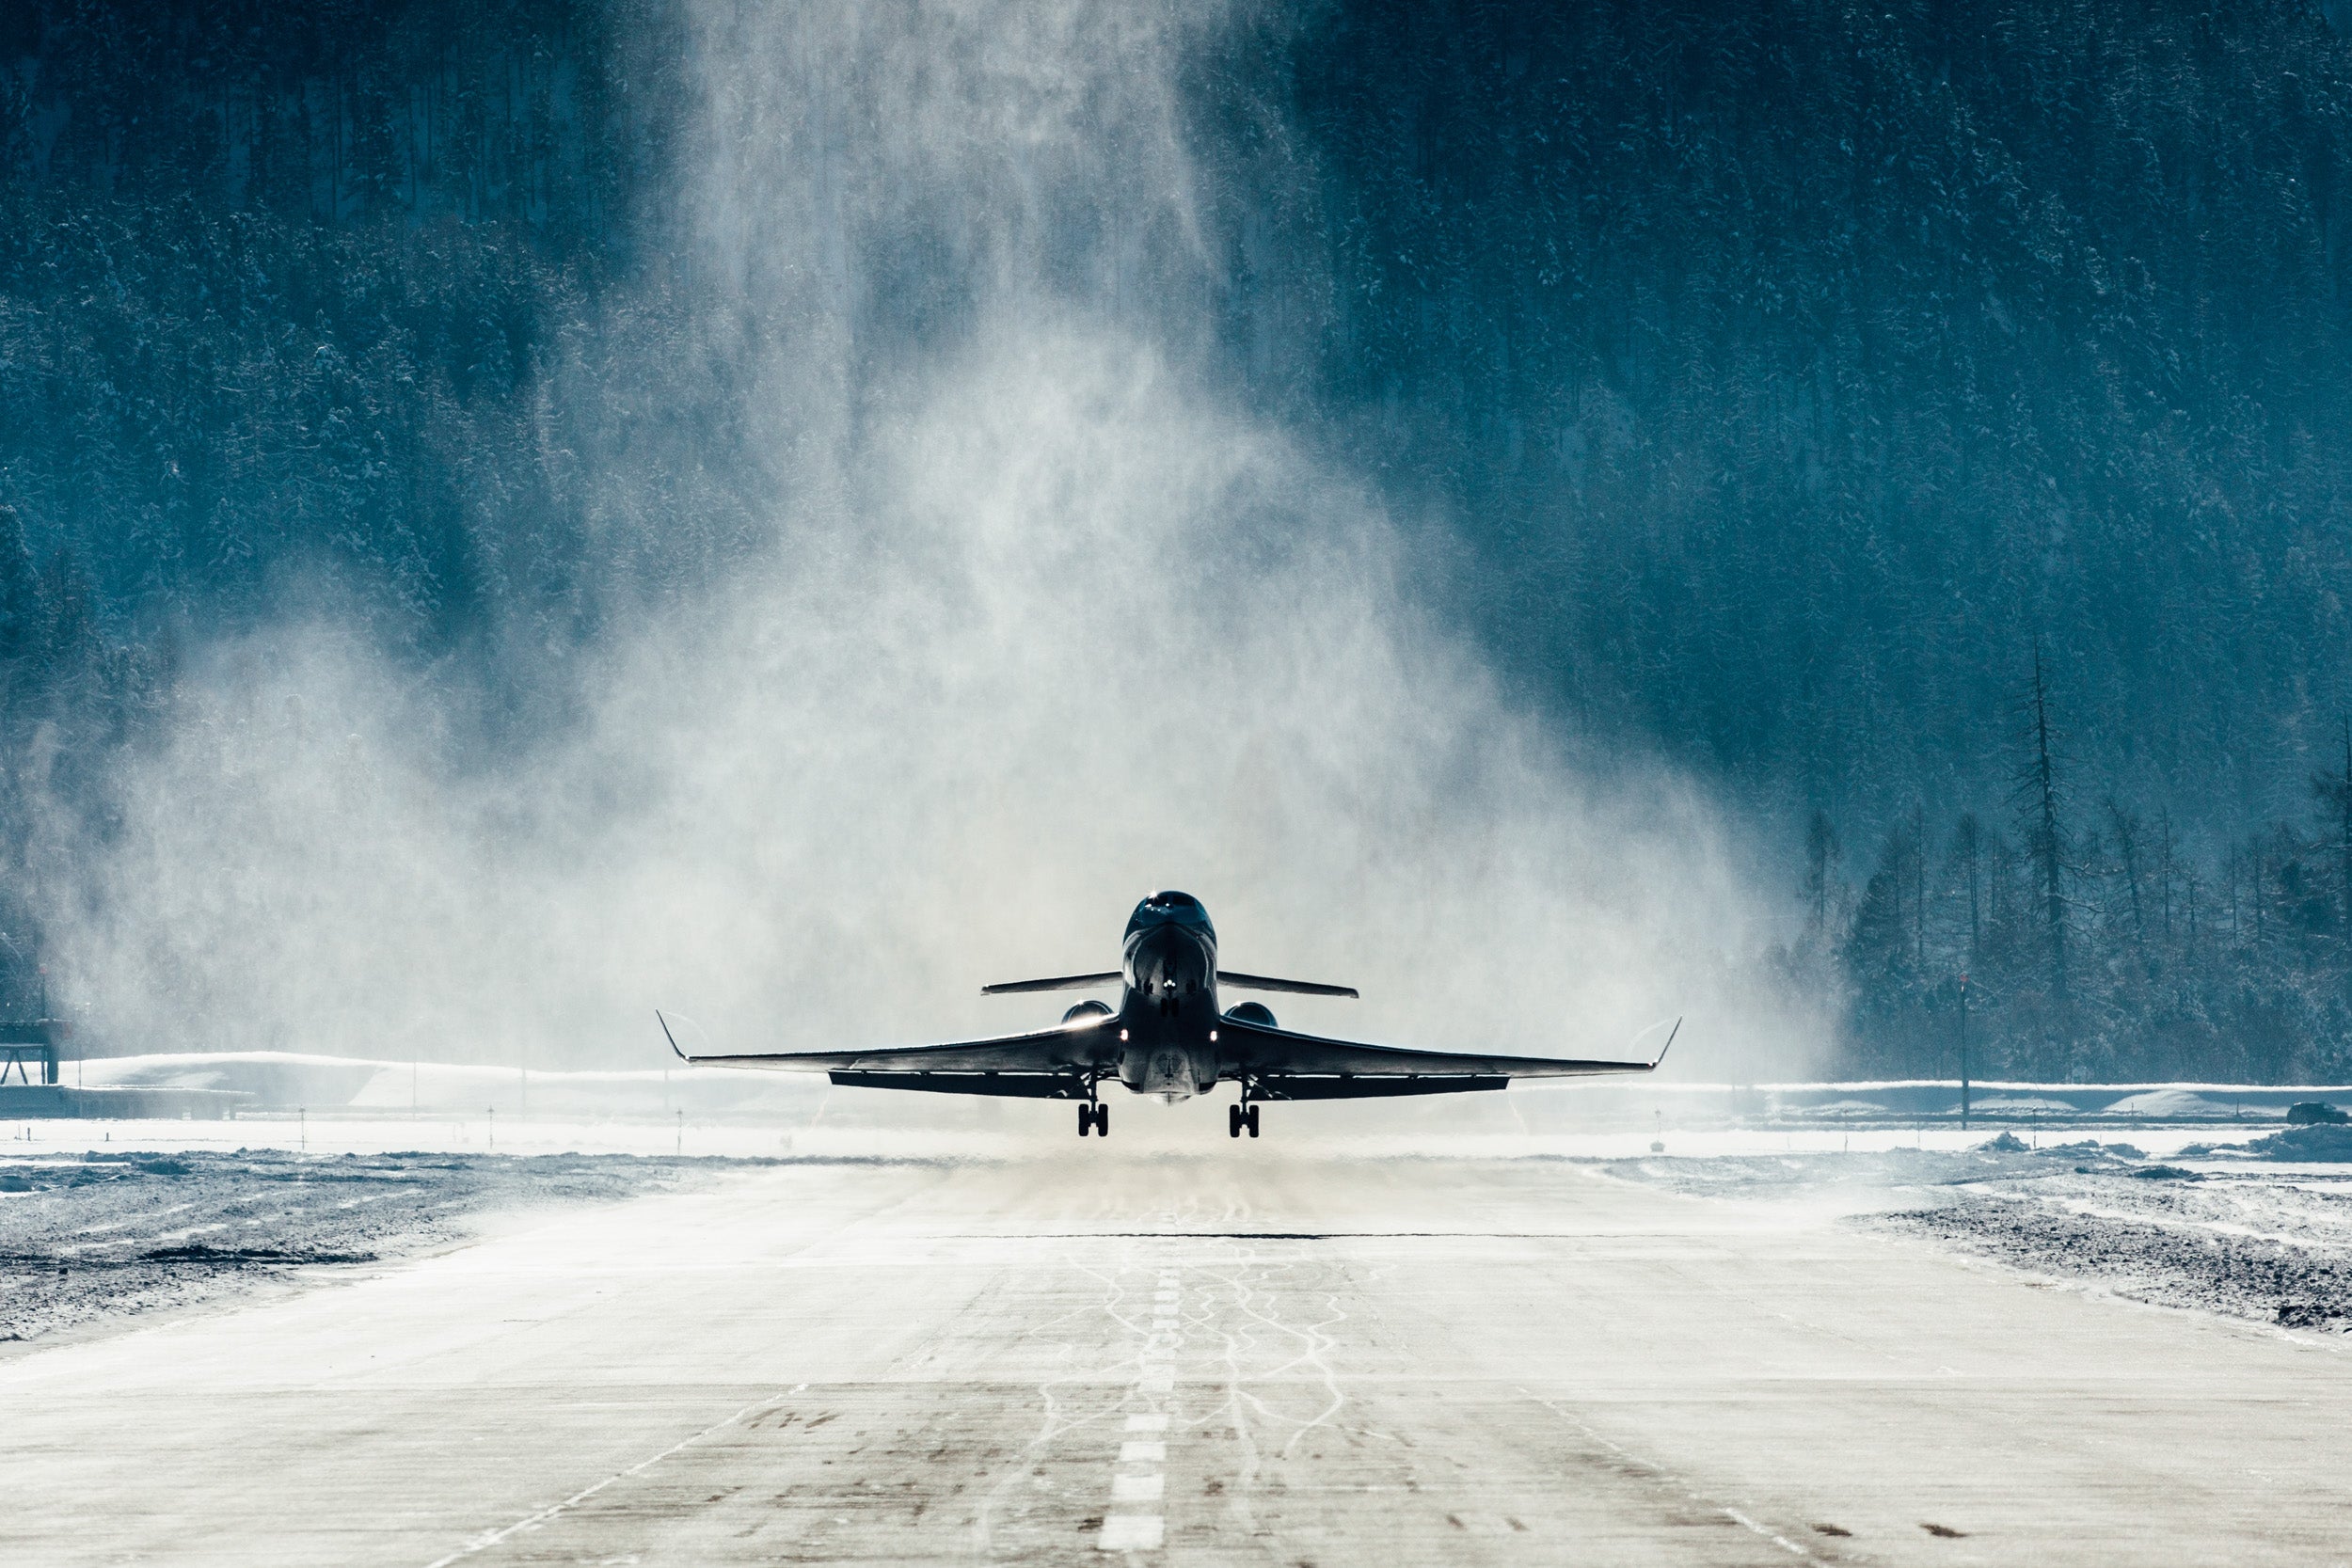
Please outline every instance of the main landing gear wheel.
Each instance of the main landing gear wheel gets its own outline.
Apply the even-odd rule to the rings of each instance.
[[[1078,1134],[1083,1137],[1088,1135],[1090,1131],[1100,1136],[1108,1137],[1108,1104],[1089,1103],[1078,1105]]]
[[[1239,1138],[1246,1127],[1250,1137],[1255,1138],[1260,1135],[1260,1107],[1253,1105],[1234,1105],[1229,1107],[1229,1137]]]

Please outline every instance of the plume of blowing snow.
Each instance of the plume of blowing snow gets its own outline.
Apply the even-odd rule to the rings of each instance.
[[[702,351],[725,356],[773,499],[772,533],[714,586],[626,620],[577,663],[538,738],[489,755],[458,705],[317,614],[199,657],[181,721],[124,773],[119,832],[74,852],[81,897],[58,918],[61,983],[117,1040],[592,1066],[656,1059],[651,1008],[675,1005],[736,1050],[906,1042],[1024,1026],[1053,1016],[1036,1002],[979,1002],[981,982],[1109,966],[1126,908],[1152,885],[1200,895],[1236,967],[1359,985],[1363,1005],[1291,1003],[1283,1022],[1430,1045],[1611,1053],[1664,1015],[1691,1014],[1681,1053],[1723,1073],[1790,1069],[1820,1022],[1752,978],[1772,909],[1713,810],[1683,781],[1620,758],[1599,768],[1501,699],[1471,651],[1415,608],[1411,556],[1365,491],[1209,391],[1186,317],[1204,282],[1172,81],[1215,11],[983,3],[785,8],[713,3],[702,20],[707,102],[686,245],[707,293]],[[650,484],[614,463],[614,493]]]

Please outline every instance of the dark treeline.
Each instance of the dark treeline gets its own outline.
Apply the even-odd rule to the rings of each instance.
[[[2114,794],[2081,790],[2046,670],[2029,667],[2004,752],[2010,765],[2010,798],[1998,815],[1932,815],[1919,800],[1851,854],[1826,813],[1815,813],[1805,836],[1804,931],[1783,952],[1793,977],[1841,990],[1851,1009],[1848,1068],[1873,1075],[2101,1080],[2344,1081],[2352,1061],[2352,724],[2340,724],[2336,757],[2306,774],[2307,811],[2233,834],[2204,852],[2186,840],[2171,809],[2139,810]]]
[[[1814,927],[1791,955],[1852,992],[1855,1066],[1950,1072],[1957,975],[1975,975],[1988,1066],[2041,1074],[2343,1072],[2347,966],[2343,820],[2310,806],[2312,775],[2337,776],[2352,659],[2352,53],[2315,7],[2103,0],[1613,0],[1552,7],[1363,0],[1324,13],[1267,65],[1261,37],[1207,71],[1212,124],[1247,131],[1254,94],[1284,95],[1289,141],[1232,135],[1234,169],[1279,165],[1295,198],[1229,214],[1236,358],[1406,501],[1448,520],[1430,555],[1449,564],[1455,602],[1527,689],[1610,738],[1638,737],[1725,786],[1810,879]],[[2065,731],[2048,814],[2018,815],[2016,723],[2038,649],[2048,703]]]
[[[1791,972],[1849,997],[1855,1069],[1949,1072],[1963,972],[1981,1072],[2265,1076],[2342,1073],[2352,926],[2342,722],[2352,703],[2352,54],[2312,6],[2095,0],[1611,0],[1570,6],[1361,0],[1244,13],[1187,77],[1227,378],[1386,488],[1426,545],[1424,576],[1528,696],[1611,742],[1664,752],[1779,839],[1804,917],[1780,945]],[[430,678],[527,689],[534,666],[595,638],[614,599],[711,572],[752,530],[770,460],[731,449],[730,366],[700,348],[670,208],[692,93],[680,8],[659,0],[25,0],[0,8],[0,817],[9,942],[36,946],[41,813],[82,812],[103,832],[105,759],[169,703],[182,648],[301,603],[333,602]],[[866,303],[925,343],[958,331],[954,313],[879,289]]]

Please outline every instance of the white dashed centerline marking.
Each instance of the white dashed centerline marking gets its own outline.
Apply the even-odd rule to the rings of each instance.
[[[1105,1551],[1146,1550],[1160,1548],[1164,1540],[1164,1519],[1158,1515],[1111,1515],[1105,1518],[1098,1542],[1099,1549]]]
[[[1178,1278],[1172,1272],[1160,1275],[1151,1333],[1138,1357],[1137,1393],[1148,1397],[1172,1392],[1174,1372],[1170,1360],[1182,1343],[1178,1312]],[[1114,1505],[1161,1503],[1165,1496],[1166,1440],[1132,1437],[1120,1444],[1119,1465],[1151,1467],[1114,1473],[1110,1498]],[[1158,1550],[1165,1543],[1165,1516],[1158,1513],[1106,1513],[1096,1544],[1104,1551]],[[1129,1414],[1124,1426],[1128,1433],[1166,1433],[1170,1421],[1164,1410]]]

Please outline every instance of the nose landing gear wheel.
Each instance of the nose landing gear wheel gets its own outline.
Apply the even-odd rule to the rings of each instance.
[[[1090,1131],[1100,1136],[1108,1137],[1108,1105],[1094,1103],[1078,1105],[1078,1132],[1081,1137],[1087,1136]]]
[[[1229,1137],[1240,1138],[1246,1126],[1249,1137],[1255,1138],[1260,1135],[1260,1107],[1255,1105],[1238,1105],[1229,1106]]]

